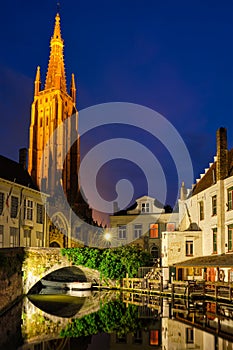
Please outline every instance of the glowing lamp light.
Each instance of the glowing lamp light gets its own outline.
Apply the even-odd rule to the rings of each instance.
[[[111,234],[109,233],[105,233],[105,235],[104,236],[107,241],[110,241],[111,239]]]

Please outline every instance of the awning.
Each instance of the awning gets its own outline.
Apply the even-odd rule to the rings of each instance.
[[[173,266],[178,267],[196,267],[200,268],[211,267],[220,267],[224,268],[225,267],[229,268],[233,268],[233,253],[228,253],[230,254],[226,254],[216,255],[206,256],[189,259],[185,261],[179,263],[173,264]]]

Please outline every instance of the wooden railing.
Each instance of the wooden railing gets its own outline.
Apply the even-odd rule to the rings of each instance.
[[[123,281],[122,288],[127,290],[132,291],[143,293],[149,293],[154,292],[157,294],[163,294],[167,296],[176,297],[183,297],[192,298],[196,297],[201,298],[209,297],[215,299],[221,299],[229,301],[233,301],[233,283],[223,282],[213,282],[201,280],[201,281],[190,280],[186,281],[173,281],[170,289],[163,290],[163,282],[162,277],[159,279],[133,278],[124,278]]]

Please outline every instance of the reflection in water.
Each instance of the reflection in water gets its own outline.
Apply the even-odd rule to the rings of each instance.
[[[50,294],[33,295],[23,300],[23,305],[19,304],[0,318],[1,326],[0,349],[43,350],[70,350],[74,349],[83,350],[109,350],[145,349],[178,350],[182,349],[225,350],[233,350],[233,307],[228,304],[208,302],[202,302],[190,303],[185,299],[171,301],[150,295],[144,296],[126,292],[121,295],[107,291],[92,292],[87,295],[76,296],[61,294],[55,291],[47,290]]]

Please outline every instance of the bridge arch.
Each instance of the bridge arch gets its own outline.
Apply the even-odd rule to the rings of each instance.
[[[71,267],[72,265],[68,260],[66,256],[62,256],[60,248],[25,248],[25,257],[22,268],[23,272],[23,293],[27,295],[31,288],[43,278],[49,274],[55,271],[59,270],[63,268]],[[87,280],[96,281],[99,283],[100,279],[100,273],[96,270],[91,269],[83,266],[76,266],[83,274]]]

